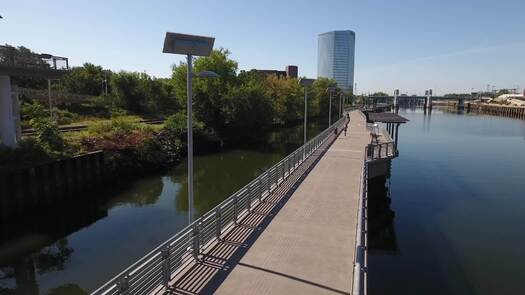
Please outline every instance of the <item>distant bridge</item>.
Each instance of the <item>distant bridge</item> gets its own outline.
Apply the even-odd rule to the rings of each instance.
[[[476,99],[471,96],[458,97],[436,96],[429,95],[421,96],[412,96],[401,95],[397,96],[371,96],[367,97],[367,104],[390,104],[396,106],[423,106],[426,108],[432,108],[432,101],[458,101],[458,107],[463,109],[465,101],[474,100]]]

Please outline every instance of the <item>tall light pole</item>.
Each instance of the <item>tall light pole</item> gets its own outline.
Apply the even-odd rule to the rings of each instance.
[[[336,87],[328,87],[326,90],[326,92],[329,92],[329,128],[331,125],[331,110],[332,102],[331,104],[332,98],[332,94],[336,89]]]
[[[308,94],[307,87],[312,86],[315,80],[313,79],[302,78],[299,80],[299,84],[304,87],[304,116],[303,145],[307,144],[306,143],[306,139],[307,133],[306,128],[307,130],[307,106]],[[305,152],[303,148],[303,160],[305,157]]]
[[[193,184],[193,132],[192,109],[192,79],[194,75],[192,73],[192,56],[209,56],[213,48],[215,38],[209,37],[166,32],[164,43],[163,53],[180,54],[186,55],[187,59],[187,128],[188,180],[188,197],[189,209],[188,207],[189,223],[191,224],[193,220],[194,197]],[[214,77],[219,76],[212,72],[202,72],[195,76],[204,77]]]

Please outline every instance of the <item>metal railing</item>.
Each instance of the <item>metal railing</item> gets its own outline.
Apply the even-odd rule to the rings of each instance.
[[[372,161],[382,159],[393,158],[397,156],[397,150],[395,146],[394,142],[386,142],[388,143],[370,144],[366,147],[366,153],[367,161]]]
[[[0,45],[0,65],[4,66],[26,68],[50,69],[55,70],[68,70],[69,68],[68,59],[64,57],[55,56],[48,54],[38,54],[34,53],[27,49],[23,48],[17,48],[10,46],[6,46]]]
[[[168,290],[170,281],[181,272],[184,267],[195,261],[200,259],[200,255],[221,239],[223,235],[231,229],[256,206],[263,201],[284,181],[311,155],[328,140],[336,128],[345,123],[346,119],[343,117],[338,121],[263,173],[215,207],[197,219],[192,223],[167,240],[95,291],[91,295],[140,294],[149,294],[155,291]]]
[[[368,247],[367,238],[368,225],[367,222],[368,214],[367,216],[368,194],[368,168],[366,154],[363,164],[363,172],[362,174],[360,196],[358,207],[358,213],[356,229],[356,239],[354,263],[353,282],[353,290],[352,294],[357,295],[367,295],[367,251]]]
[[[375,138],[377,142],[373,142],[366,147],[365,153],[366,157],[366,161],[371,161],[389,158],[395,158],[398,154],[396,144],[389,134],[387,130],[383,127],[376,124],[367,124],[367,129],[373,134],[373,138]]]

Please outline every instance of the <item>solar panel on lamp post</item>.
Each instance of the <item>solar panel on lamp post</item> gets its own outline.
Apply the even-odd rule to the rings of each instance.
[[[193,220],[194,195],[193,186],[193,131],[192,108],[192,77],[207,78],[218,77],[218,74],[210,71],[204,71],[194,75],[192,72],[192,56],[209,56],[212,51],[215,38],[209,37],[183,34],[167,32],[165,37],[164,44],[163,53],[179,54],[186,55],[187,59],[187,122],[188,178],[188,205],[189,225]]]

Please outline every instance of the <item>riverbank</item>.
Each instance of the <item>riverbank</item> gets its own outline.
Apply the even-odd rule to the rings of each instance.
[[[525,120],[525,107],[520,106],[504,105],[493,104],[483,103],[476,103],[466,102],[463,108],[464,111],[469,112],[473,112],[481,114],[493,115],[498,116]],[[453,102],[444,102],[439,104],[435,104],[436,106],[454,109],[458,110],[458,102],[457,101]]]

